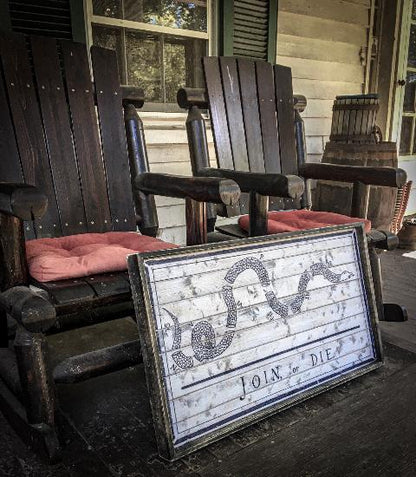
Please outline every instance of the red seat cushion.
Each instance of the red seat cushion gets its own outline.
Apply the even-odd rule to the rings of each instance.
[[[364,219],[351,217],[335,213],[304,210],[295,210],[293,211],[272,211],[268,213],[268,234],[297,231],[308,229],[319,228],[334,225],[340,225],[359,222],[363,222],[366,233],[371,230],[371,221]],[[249,215],[244,215],[239,218],[239,224],[241,228],[247,231],[249,230]]]
[[[108,232],[104,233],[88,233],[56,238],[48,238],[31,240],[26,242],[26,250],[30,276],[40,282],[45,282],[87,276],[95,274],[127,270],[127,264],[126,259],[127,255],[139,252],[146,252],[177,247],[176,245],[151,237],[132,232]]]

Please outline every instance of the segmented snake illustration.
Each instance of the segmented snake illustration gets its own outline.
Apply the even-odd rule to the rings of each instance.
[[[316,276],[321,275],[328,281],[332,283],[338,283],[350,279],[354,274],[345,270],[338,274],[331,271],[325,263],[315,263],[301,274],[299,281],[297,293],[290,301],[286,302],[279,301],[271,286],[271,281],[267,271],[262,262],[258,258],[248,257],[237,262],[229,269],[224,278],[227,283],[222,287],[222,296],[227,308],[226,331],[217,345],[214,327],[209,322],[205,321],[198,322],[192,329],[191,344],[196,360],[202,362],[218,357],[230,346],[233,339],[237,322],[237,306],[234,296],[232,286],[240,274],[247,270],[251,270],[256,273],[268,304],[272,311],[282,318],[288,318],[290,311],[294,314],[299,312],[305,299],[309,297],[307,287],[310,281]],[[182,331],[177,317],[165,308],[174,323],[174,335],[172,349],[177,350],[171,355],[174,361],[181,369],[188,369],[194,366],[194,360],[192,356],[187,356],[181,351]]]

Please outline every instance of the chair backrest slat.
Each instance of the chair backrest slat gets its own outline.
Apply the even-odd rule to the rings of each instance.
[[[203,59],[207,88],[209,97],[214,99],[210,105],[211,121],[216,140],[215,144],[217,159],[223,168],[233,169],[234,167],[231,144],[228,128],[228,123],[220,70],[218,58],[206,57]]]
[[[78,43],[63,41],[61,43],[69,103],[72,119],[72,125],[75,145],[84,200],[88,231],[93,232],[100,232],[112,229],[104,165],[102,155],[99,135],[97,126],[98,122],[95,109],[93,87],[89,67],[86,46]]]
[[[295,135],[295,117],[294,113],[291,69],[280,65],[273,66],[265,61],[230,57],[209,57],[203,59],[203,64],[214,139],[219,168],[232,168],[242,171],[293,174],[297,175],[298,169]],[[270,196],[269,205],[270,210],[299,208],[299,201]],[[243,205],[245,195],[241,195],[240,212],[247,212],[247,204]],[[235,208],[230,212],[237,213]]]
[[[238,65],[241,92],[242,104],[245,128],[249,166],[249,170],[253,172],[264,172],[263,149],[261,133],[258,99],[257,91],[256,76],[254,62],[247,59],[237,59]]]
[[[264,162],[265,173],[280,173],[281,171],[279,141],[279,136],[277,126],[276,102],[272,64],[260,61],[256,63],[256,76],[258,91],[258,99],[260,115],[261,133],[263,142]]]
[[[105,166],[111,215],[114,230],[132,230],[135,226],[135,217],[133,203],[132,188],[126,186],[131,180],[129,164],[125,159],[127,152],[127,147],[123,116],[120,104],[121,90],[117,70],[107,66],[111,64],[118,64],[115,51],[92,47],[91,52],[96,89],[98,111]]]
[[[74,234],[86,232],[87,228],[83,201],[76,162],[75,151],[73,145],[70,121],[65,92],[55,40],[50,38],[32,37],[31,42],[35,76],[37,81],[39,98],[45,134],[47,143],[55,190],[61,221],[62,230],[63,234]]]
[[[281,168],[282,174],[298,174],[298,169],[294,125],[293,91],[292,84],[292,79],[291,68],[279,65],[274,65],[275,77],[277,113],[279,133]]]
[[[18,150],[8,103],[7,99],[6,88],[2,72],[3,69],[0,60],[0,175],[1,181],[18,183],[23,181],[23,176],[20,163]]]
[[[17,140],[17,144],[25,182],[39,187],[48,196],[48,213],[36,222],[35,227],[36,235],[56,236],[62,233],[60,218],[56,201],[40,112],[30,66],[29,57],[26,47],[24,36],[10,36],[2,34],[0,38],[0,47],[4,76],[8,93],[10,108]]]
[[[203,57],[204,71],[209,97],[215,98],[210,108],[211,122],[215,138],[215,149],[218,162],[226,169],[235,169],[234,164],[231,141],[229,132],[228,119],[226,105],[221,77],[221,71],[218,58],[208,57]],[[240,205],[226,207],[228,215],[238,215],[240,212]]]
[[[228,57],[220,57],[220,67],[222,78],[224,96],[227,114],[229,119],[228,124],[233,157],[234,168],[243,171],[249,171],[247,150],[244,127],[244,123],[237,66],[236,58]]]

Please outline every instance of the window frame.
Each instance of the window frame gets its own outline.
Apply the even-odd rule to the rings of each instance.
[[[217,48],[218,0],[207,0],[207,32],[201,32],[193,30],[178,29],[170,27],[162,26],[110,17],[106,17],[93,14],[93,0],[84,0],[84,5],[86,32],[86,37],[88,48],[93,44],[93,25],[120,29],[122,33],[122,44],[125,42],[125,31],[134,31],[142,33],[146,32],[185,38],[193,38],[206,40],[208,44],[207,53],[209,55],[215,54]],[[176,103],[160,102],[146,102],[141,110],[145,111],[159,113],[177,113],[182,111]],[[123,55],[122,64],[118,66],[122,70],[122,77],[127,79],[127,66],[126,49],[123,44]]]

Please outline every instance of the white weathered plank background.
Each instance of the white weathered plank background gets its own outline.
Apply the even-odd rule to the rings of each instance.
[[[354,232],[339,232],[337,236],[314,237],[283,244],[263,244],[261,248],[252,245],[221,253],[171,258],[165,261],[149,260],[146,265],[153,300],[157,334],[163,362],[163,370],[175,443],[179,446],[188,440],[198,437],[235,420],[242,413],[248,414],[301,392],[305,386],[316,387],[320,383],[376,359]],[[259,259],[266,269],[271,282],[271,288],[280,302],[288,302],[297,295],[300,275],[316,263],[323,263],[335,274],[343,273],[344,281],[333,283],[318,274],[309,281],[307,289],[309,294],[299,311],[282,318],[270,308],[256,273],[252,270],[246,270],[239,275],[232,286],[237,309],[237,323],[231,345],[218,357],[201,362],[195,358],[191,340],[192,329],[203,320],[210,323],[215,333],[216,345],[220,342],[225,332],[234,329],[226,326],[228,310],[223,298],[222,287],[228,283],[223,279],[231,266],[246,256]],[[193,358],[193,366],[187,369],[180,368],[174,359],[174,323],[170,314],[176,315],[181,327],[180,351]]]

